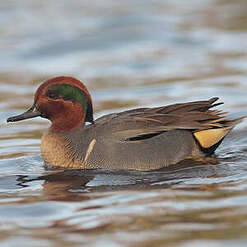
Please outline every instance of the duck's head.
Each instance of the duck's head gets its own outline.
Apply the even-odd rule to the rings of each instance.
[[[34,103],[27,111],[22,114],[8,118],[6,122],[13,122],[36,117],[40,116],[41,117],[49,119],[52,122],[51,129],[54,130],[68,131],[76,128],[82,125],[86,122],[90,122],[93,123],[93,113],[92,102],[91,97],[87,89],[83,83],[73,77],[61,76],[45,81],[36,91],[34,99]]]

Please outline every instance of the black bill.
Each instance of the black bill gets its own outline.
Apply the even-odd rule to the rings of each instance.
[[[16,116],[10,117],[7,119],[7,122],[13,122],[20,121],[22,120],[36,117],[41,116],[41,114],[36,108],[35,103],[32,107],[25,112],[21,114]]]

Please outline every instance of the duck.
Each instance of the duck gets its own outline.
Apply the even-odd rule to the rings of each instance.
[[[225,137],[237,124],[241,122],[243,118],[227,119],[226,113],[214,108],[224,103],[218,101],[219,97],[214,97],[207,100],[172,104],[172,105],[148,108],[139,108],[110,114],[94,119],[92,99],[86,86],[78,79],[68,76],[58,76],[42,83],[38,88],[34,96],[34,103],[27,111],[19,115],[7,118],[7,122],[14,122],[37,117],[45,118],[51,121],[51,125],[43,135],[41,141],[41,154],[45,164],[66,169],[96,169],[100,168],[147,171],[160,169],[177,164],[186,159],[200,160],[212,156]]]

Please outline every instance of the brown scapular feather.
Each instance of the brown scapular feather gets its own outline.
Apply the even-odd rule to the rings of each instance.
[[[225,115],[226,113],[219,110],[211,110],[211,108],[221,105],[224,102],[214,103],[218,100],[217,96],[206,101],[199,101],[172,105],[154,108],[143,108],[131,110],[121,113],[117,116],[121,118],[121,130],[116,131],[115,135],[117,135],[126,140],[133,138],[139,137],[143,135],[147,135],[161,133],[167,131],[179,129],[189,130],[195,133],[196,140],[200,136],[197,132],[212,129],[223,129],[220,136],[224,138],[223,133],[227,134],[234,126],[242,120],[242,118],[236,119],[227,119]],[[221,131],[213,131],[207,133],[218,133]],[[225,128],[230,129],[226,132]],[[119,121],[117,121],[118,125]]]

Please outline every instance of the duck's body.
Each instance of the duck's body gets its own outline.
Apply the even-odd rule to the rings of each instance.
[[[80,85],[76,79],[69,77],[59,77],[48,81],[41,85],[35,96],[35,104],[28,112],[16,117],[11,118],[7,121],[16,121],[40,115],[52,120],[52,127],[42,136],[41,150],[44,161],[50,165],[68,168],[80,168],[84,169],[103,168],[146,170],[152,170],[170,166],[188,158],[202,158],[212,154],[227,134],[241,119],[227,120],[223,113],[209,109],[220,104],[214,102],[219,98],[213,98],[207,101],[201,101],[178,104],[155,108],[141,108],[104,116],[93,122],[91,98],[84,85]],[[77,95],[78,89],[84,92]],[[92,122],[85,126],[85,121]],[[85,95],[86,99],[80,96]]]
[[[99,168],[133,169],[138,170],[151,170],[169,166],[191,156],[197,157],[204,155],[198,149],[190,131],[182,130],[175,130],[164,132],[152,137],[143,137],[143,139],[131,140],[131,135],[123,136],[129,131],[120,129],[122,125],[117,125],[117,121],[110,117],[108,118],[96,120],[94,124],[81,127],[74,131],[70,131],[65,133],[50,130],[43,135],[41,144],[42,156],[45,162],[49,164],[54,164],[70,168],[82,168],[86,169]],[[107,125],[112,122],[116,124],[110,128]]]

